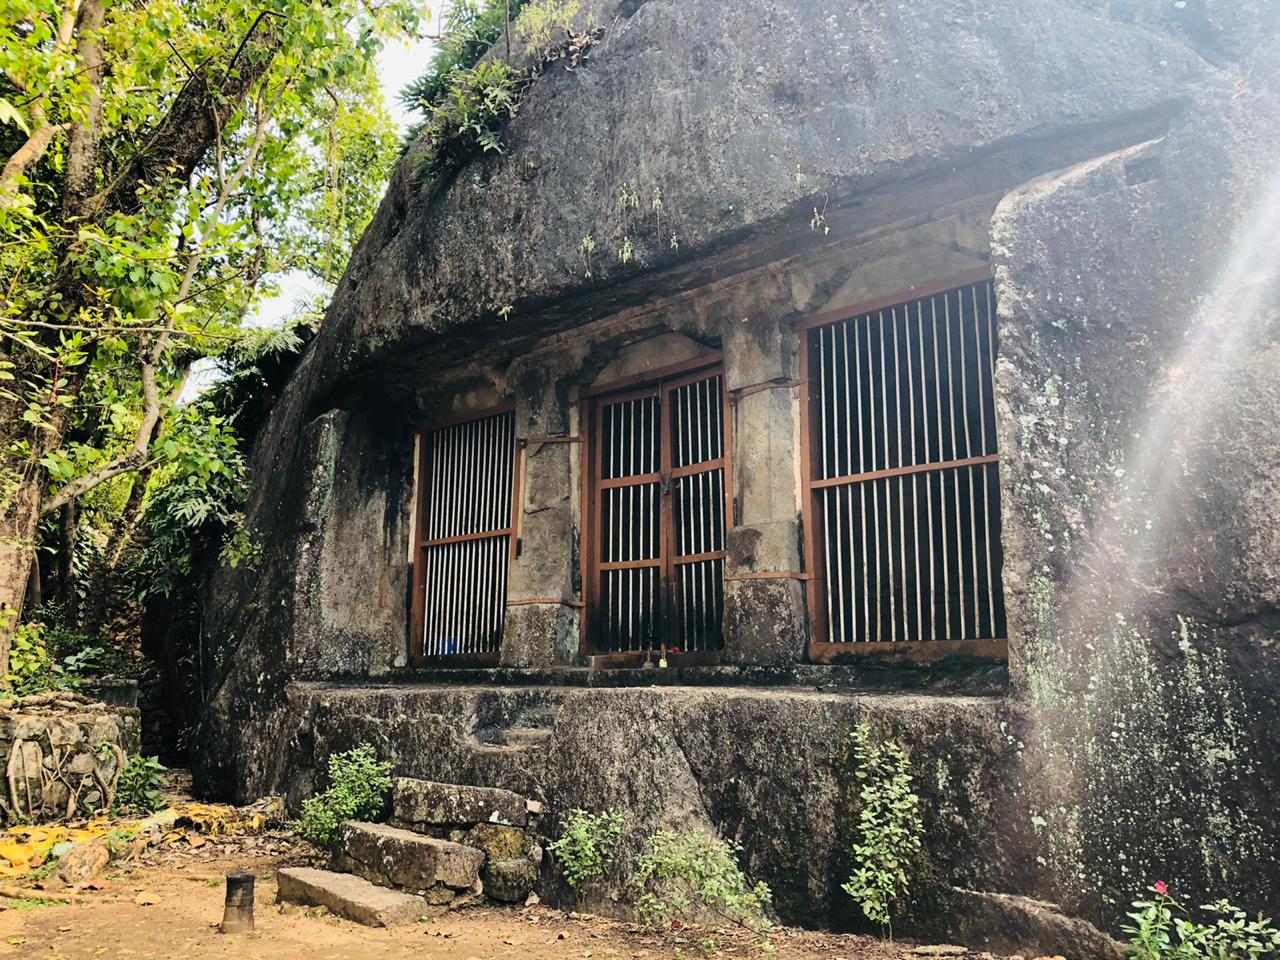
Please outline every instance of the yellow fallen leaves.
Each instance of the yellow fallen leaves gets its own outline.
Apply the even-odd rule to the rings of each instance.
[[[99,839],[119,831],[125,831],[137,828],[137,821],[94,819],[79,827],[70,827],[58,825],[36,826],[13,826],[0,834],[0,877],[17,878],[44,864],[53,849],[61,844],[70,844]]]
[[[174,824],[175,832],[185,829],[213,837],[259,832],[268,822],[265,814],[261,812],[247,812],[228,805],[189,801],[173,805],[175,816]]]
[[[0,879],[18,878],[46,863],[56,847],[100,839],[127,839],[141,832],[150,832],[162,844],[172,846],[182,842],[195,849],[206,844],[207,839],[259,832],[278,824],[283,819],[283,807],[278,799],[270,798],[246,808],[184,800],[143,820],[98,818],[74,827],[62,825],[14,826],[0,833]]]
[[[170,810],[172,827],[164,834],[161,843],[170,846],[184,842],[192,848],[198,848],[207,843],[207,837],[215,838],[257,833],[279,821],[282,811],[263,804],[250,808],[238,808],[227,805],[187,801],[175,804]]]

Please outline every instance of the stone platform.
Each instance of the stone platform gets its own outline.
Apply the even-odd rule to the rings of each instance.
[[[432,785],[397,786],[393,826],[486,851],[482,878],[490,894],[530,871],[501,863],[521,859],[538,866],[545,841],[558,836],[562,818],[572,809],[621,811],[626,827],[612,874],[581,901],[586,908],[616,914],[643,838],[659,829],[710,828],[743,844],[743,868],[772,887],[781,920],[848,929],[858,912],[840,888],[853,869],[849,847],[857,815],[857,781],[849,754],[850,732],[861,722],[909,749],[926,824],[925,855],[917,888],[921,914],[944,915],[941,904],[956,889],[1002,891],[1028,816],[1022,797],[1006,789],[1008,770],[1017,753],[1017,709],[1001,697],[936,693],[899,694],[806,688],[676,687],[617,688],[403,684],[374,686],[298,683],[289,686],[289,748],[294,774],[284,782],[292,806],[314,792],[327,755],[367,741],[396,773],[413,780],[480,785],[493,789],[439,794]],[[539,867],[536,891],[548,902],[570,902],[555,870]],[[529,807],[547,810],[544,824],[531,825]],[[519,883],[501,899],[514,899],[523,887]]]

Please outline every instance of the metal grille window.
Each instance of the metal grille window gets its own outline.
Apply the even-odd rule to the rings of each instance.
[[[726,474],[723,378],[718,372],[705,371],[595,399],[590,410],[593,426],[589,494],[592,547],[588,571],[593,649],[602,652],[654,650],[662,643],[688,652],[722,649],[724,543],[726,520]]]
[[[814,579],[810,594],[816,641],[839,646],[870,642],[1003,639],[1006,628],[1001,579],[1000,516],[993,373],[996,350],[993,285],[988,279],[814,325],[804,332],[808,410],[808,509]]]
[[[467,655],[483,657],[497,655],[502,634],[513,533],[513,513],[516,494],[516,443],[513,412],[503,412],[436,428],[422,435],[419,480],[420,491],[415,604],[418,656],[428,658]]]

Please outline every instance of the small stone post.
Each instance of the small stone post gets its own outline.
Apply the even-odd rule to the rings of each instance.
[[[243,870],[239,870],[227,875],[224,915],[218,931],[222,933],[235,933],[248,932],[254,930],[254,917],[253,912],[255,875]]]

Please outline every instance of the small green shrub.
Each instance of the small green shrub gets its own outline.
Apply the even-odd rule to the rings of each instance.
[[[891,739],[872,745],[867,725],[859,724],[852,733],[853,751],[857,766],[856,776],[862,784],[859,793],[861,808],[853,852],[857,862],[854,872],[842,889],[858,903],[867,918],[890,929],[893,910],[906,894],[909,886],[908,868],[911,858],[921,847],[922,824],[918,797],[912,789],[911,763],[903,748]]]
[[[101,646],[88,645],[88,638],[47,626],[43,621],[32,621],[18,627],[13,638],[5,681],[13,692],[21,696],[53,690],[78,688],[84,675],[100,673],[104,665],[107,651]],[[70,646],[72,652],[59,658],[60,651],[68,649],[72,640],[79,646]]]
[[[709,833],[661,831],[649,838],[638,861],[633,883],[638,893],[637,907],[642,919],[655,928],[670,927],[675,921],[698,923],[709,915],[766,935],[771,928],[766,912],[772,901],[771,890],[762,881],[751,885],[738,864],[739,846]]]
[[[380,816],[391,788],[390,764],[377,761],[372,745],[362,744],[348,751],[331,755],[328,760],[329,787],[323,792],[304,801],[300,818],[290,823],[291,829],[317,846],[326,846],[332,843],[343,823],[350,820],[371,820]]]
[[[621,833],[623,818],[621,813],[609,811],[593,816],[580,808],[570,812],[560,839],[548,845],[571,887],[577,888],[584,884],[601,878],[612,861],[614,851]]]
[[[1211,924],[1205,925],[1190,920],[1184,907],[1167,894],[1167,886],[1161,881],[1150,887],[1151,899],[1133,901],[1134,911],[1127,915],[1135,922],[1122,928],[1130,937],[1131,957],[1135,960],[1255,960],[1280,956],[1280,932],[1269,919],[1259,916],[1254,920],[1225,900],[1202,906],[1203,910],[1217,917]]]
[[[541,58],[548,55],[558,34],[567,32],[571,27],[573,19],[580,10],[580,0],[528,0],[514,24],[515,33]]]
[[[112,805],[112,812],[118,814],[149,814],[163,806],[163,792],[167,770],[156,757],[144,757],[136,755],[129,759],[121,773]]]
[[[58,686],[61,679],[61,671],[48,649],[43,624],[34,622],[19,625],[11,642],[6,682],[18,694],[32,693]]]
[[[522,82],[504,61],[495,58],[453,72],[451,85],[438,102],[431,105],[426,135],[427,150],[419,170],[419,176],[434,176],[459,167],[478,149],[484,152],[504,152],[500,132],[503,124],[517,113]]]

